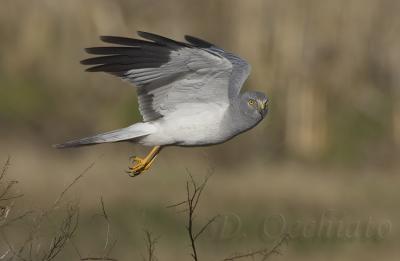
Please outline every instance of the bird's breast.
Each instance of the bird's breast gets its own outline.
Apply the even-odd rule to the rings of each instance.
[[[226,131],[223,125],[225,113],[228,107],[227,105],[211,104],[187,104],[180,107],[175,111],[160,119],[154,123],[157,128],[157,132],[146,137],[143,141],[144,144],[148,143],[148,145],[168,145],[191,146],[199,146],[220,143],[230,138],[230,133]]]

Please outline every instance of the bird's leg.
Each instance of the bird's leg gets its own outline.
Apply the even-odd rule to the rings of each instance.
[[[144,159],[135,156],[131,157],[132,165],[127,172],[128,172],[130,176],[134,177],[140,174],[144,171],[150,168],[151,165],[154,161],[157,155],[160,151],[161,150],[161,146],[156,146],[152,148],[152,149]]]

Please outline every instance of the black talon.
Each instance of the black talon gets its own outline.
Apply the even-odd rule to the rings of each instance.
[[[131,163],[135,163],[137,160],[136,161],[137,156],[133,155],[130,155],[132,156],[128,156],[130,157],[128,158]]]
[[[134,177],[137,175],[131,171],[127,170],[125,172],[127,173],[129,177]]]

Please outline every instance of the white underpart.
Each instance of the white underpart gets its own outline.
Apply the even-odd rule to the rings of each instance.
[[[155,127],[155,132],[144,137],[139,140],[140,143],[146,146],[166,145],[175,144],[175,145],[188,146],[212,144],[222,142],[229,138],[232,134],[227,132],[221,125],[224,115],[228,107],[228,104],[206,103],[183,103],[177,106],[177,110],[171,112],[166,116],[150,123]]]

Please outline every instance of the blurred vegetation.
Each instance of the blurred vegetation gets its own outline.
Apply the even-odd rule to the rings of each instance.
[[[46,209],[77,173],[91,162],[96,161],[96,165],[73,191],[81,209],[80,236],[73,241],[87,255],[102,252],[104,235],[104,222],[92,219],[99,209],[99,197],[104,198],[118,243],[113,251],[119,260],[130,260],[145,248],[142,231],[144,227],[161,236],[158,252],[163,254],[161,260],[184,260],[189,252],[183,218],[165,207],[181,199],[185,191],[185,167],[196,176],[201,176],[207,167],[216,171],[203,195],[204,203],[199,210],[199,222],[217,214],[239,217],[242,223],[240,233],[228,239],[220,239],[217,229],[225,224],[218,224],[200,243],[205,260],[215,260],[241,249],[262,247],[267,243],[259,236],[264,218],[277,214],[283,215],[289,223],[303,222],[308,224],[333,209],[334,218],[347,224],[355,220],[367,221],[370,216],[376,222],[391,221],[394,226],[387,237],[377,239],[300,237],[291,241],[283,256],[271,258],[279,260],[374,260],[378,259],[397,260],[400,234],[396,222],[400,216],[398,204],[400,129],[400,1],[392,0],[205,0],[201,1],[168,0],[67,0],[2,0],[0,11],[0,162],[9,154],[13,157],[10,175],[20,182],[21,189],[26,195],[17,202],[22,209]],[[101,45],[98,35],[116,35],[136,37],[136,30],[150,31],[181,40],[186,33],[203,38],[248,60],[253,69],[244,89],[263,90],[271,97],[270,112],[266,120],[256,128],[222,145],[206,148],[170,148],[160,155],[150,174],[133,180],[122,174],[130,153],[142,153],[141,149],[131,144],[118,144],[59,151],[53,150],[49,145],[70,139],[119,128],[140,120],[134,88],[110,75],[85,73],[79,61],[87,57],[82,48]],[[75,248],[69,248],[71,259],[76,257]],[[1,255],[7,247],[0,245]],[[21,225],[21,235],[27,228]]]

